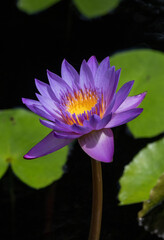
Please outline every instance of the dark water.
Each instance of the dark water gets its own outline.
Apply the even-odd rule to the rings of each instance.
[[[72,2],[64,0],[44,12],[31,16],[16,10],[15,1],[6,0],[0,7],[1,50],[0,56],[1,60],[0,73],[1,82],[0,109],[24,106],[20,97],[35,98],[35,90],[34,81],[35,77],[46,82],[46,68],[60,75],[60,62],[65,58],[78,69],[83,58],[88,58],[92,55],[96,55],[98,60],[119,51],[136,48],[150,48],[164,51],[164,1],[155,1],[127,0],[122,2],[117,10],[108,15],[91,20],[87,20],[77,12]],[[10,170],[0,181],[0,239],[29,239],[82,240],[87,239],[91,212],[91,171],[90,160],[82,151],[76,142],[74,149],[70,153],[63,177],[51,186],[41,190],[34,190],[26,186],[15,177]],[[137,213],[142,206],[141,204],[119,207],[117,197],[119,189],[118,180],[122,173],[124,165],[128,163],[132,158],[147,142],[151,142],[151,139],[134,140],[127,132],[126,126],[115,129],[115,153],[114,162],[110,164],[102,164],[104,184],[104,202],[101,240],[148,240],[157,239],[156,235],[151,235],[138,225],[137,218]]]

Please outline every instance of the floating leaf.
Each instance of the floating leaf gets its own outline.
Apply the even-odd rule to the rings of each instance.
[[[126,82],[131,80],[135,80],[131,93],[133,95],[135,95],[145,91],[147,91],[147,95],[143,102],[140,106],[144,108],[143,113],[136,119],[127,124],[135,137],[152,137],[157,135],[164,131],[164,111],[161,109],[164,109],[164,53],[153,50],[144,49],[142,50],[136,50],[128,51],[116,54],[111,57],[111,65],[115,65],[117,69],[118,68],[122,68],[120,80],[119,87]]]
[[[158,205],[154,208],[147,214],[144,217],[140,218],[139,219],[139,225],[144,227],[147,232],[148,230],[151,234],[155,234],[159,237],[164,239],[164,202],[159,205]]]
[[[121,187],[119,194],[119,198],[120,202],[121,205],[128,204],[136,203],[148,200],[149,198],[150,192],[152,188],[156,185],[158,179],[164,172],[164,137],[163,139],[158,141],[154,143],[149,144],[136,155],[131,163],[125,167],[123,175],[120,179],[120,183]]]
[[[157,183],[153,189],[151,190],[149,199],[143,203],[143,207],[141,211],[138,213],[138,217],[141,218],[143,217],[151,210],[156,206],[161,203],[164,199],[164,174],[162,174],[162,176],[158,179]]]
[[[62,167],[66,161],[67,151],[68,153],[68,148],[66,147],[56,152],[40,158],[32,160],[27,160],[23,159],[23,155],[33,146],[45,137],[50,131],[46,127],[42,126],[39,122],[38,116],[26,110],[22,109],[16,109],[12,110],[4,110],[0,111],[0,130],[1,134],[0,141],[0,167],[2,166],[0,178],[4,174],[9,164],[11,164],[12,169],[18,178],[20,178],[23,182],[32,187],[37,189],[45,187],[61,177],[63,173]]]
[[[60,1],[61,0],[18,0],[17,5],[19,9],[29,14],[33,14],[44,10],[48,8],[54,4]]]
[[[2,178],[2,177],[5,173],[8,168],[8,166],[11,160],[10,154],[10,148],[8,142],[8,140],[10,136],[10,132],[6,124],[4,124],[2,123],[6,121],[6,119],[5,115],[2,114],[2,111],[0,111],[0,137],[1,135],[0,140],[0,178]],[[11,119],[9,118],[10,121],[13,122],[13,121],[12,117]]]
[[[118,6],[120,2],[120,0],[73,0],[76,6],[81,13],[88,18],[92,18],[104,15],[106,14]]]

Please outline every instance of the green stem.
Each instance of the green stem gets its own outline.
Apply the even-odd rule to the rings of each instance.
[[[44,234],[51,234],[52,232],[53,218],[54,212],[54,208],[55,194],[56,186],[56,182],[54,182],[49,188],[49,189],[46,196],[45,211],[46,209],[45,216],[45,225]]]
[[[92,212],[91,223],[90,227],[89,240],[99,240],[100,238],[101,226],[102,212],[103,196],[103,192],[102,175],[101,162],[91,159],[92,167],[92,178],[93,184],[92,203]]]

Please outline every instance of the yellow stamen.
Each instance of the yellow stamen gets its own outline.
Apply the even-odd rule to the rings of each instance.
[[[81,91],[77,92],[75,96],[70,98],[69,101],[66,106],[67,107],[67,111],[71,114],[75,114],[78,115],[91,110],[96,104],[98,99],[96,92],[92,91],[88,91],[86,90],[84,94],[83,91]]]
[[[85,89],[83,92],[83,90],[79,90],[78,92],[75,91],[72,97],[71,93],[67,95],[65,100],[63,103],[63,104],[66,108],[66,112],[70,113],[68,114],[64,114],[61,112],[63,119],[68,125],[78,124],[82,126],[84,120],[89,120],[90,114],[89,112],[92,110],[91,114],[96,114],[100,116],[100,118],[102,118],[104,114],[105,110],[103,95],[102,93],[101,98],[101,100],[98,105],[96,105],[99,99],[99,95],[97,94],[96,90]],[[84,114],[83,117],[80,115]]]

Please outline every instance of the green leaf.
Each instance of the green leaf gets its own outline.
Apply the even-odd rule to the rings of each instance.
[[[104,15],[111,11],[119,5],[120,1],[121,0],[73,0],[76,6],[81,13],[88,18],[92,18]]]
[[[0,156],[0,178],[2,178],[8,168],[8,161],[10,161],[10,159],[6,159],[8,158],[4,155],[2,159],[2,156]],[[5,158],[5,162],[4,160]]]
[[[3,171],[3,175],[9,163],[11,164],[12,169],[18,178],[20,178],[23,182],[32,187],[37,189],[42,188],[47,186],[62,176],[63,172],[62,168],[66,161],[67,151],[68,153],[68,148],[66,147],[56,152],[40,158],[32,160],[26,160],[22,158],[27,152],[33,146],[44,138],[51,130],[45,127],[40,124],[38,116],[26,110],[22,109],[14,109],[12,110],[4,110],[0,111],[0,130],[1,134],[0,143],[0,165],[5,166]]]
[[[157,135],[164,131],[164,111],[162,110],[164,107],[164,53],[152,50],[144,49],[142,50],[136,50],[128,51],[116,54],[111,57],[111,65],[115,65],[117,68],[122,68],[120,80],[119,88],[126,82],[131,80],[135,80],[132,90],[130,95],[136,95],[145,91],[147,91],[147,95],[143,102],[140,106],[144,108],[144,110],[142,114],[134,120],[129,123],[128,122],[128,126],[135,137],[152,137]]]
[[[55,4],[61,0],[18,0],[17,5],[19,9],[29,14],[33,14],[44,10]]]
[[[159,204],[164,200],[164,173],[163,173],[158,180],[157,183],[153,189],[151,190],[149,199],[143,203],[143,207],[141,211],[138,213],[138,217],[141,218],[142,218],[155,207]]]
[[[164,137],[163,139],[158,141],[154,143],[149,144],[136,155],[131,163],[125,167],[123,175],[120,179],[120,184],[121,188],[119,194],[119,198],[121,206],[122,205],[136,203],[148,200],[149,198],[150,192],[152,188],[156,185],[158,179],[164,172]]]
[[[164,202],[161,203],[157,205],[152,209],[143,217],[138,219],[139,221],[139,225],[144,227],[145,230],[150,232],[152,234],[156,234],[158,237],[163,238],[164,238]]]

